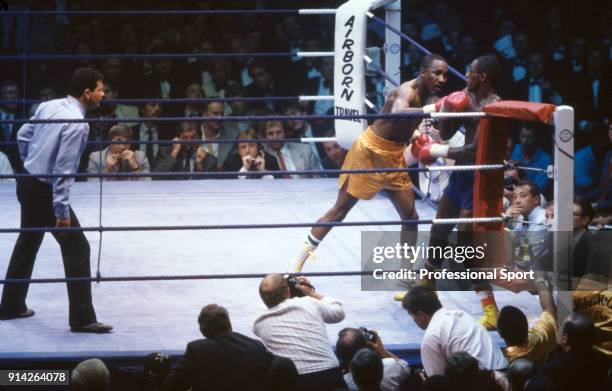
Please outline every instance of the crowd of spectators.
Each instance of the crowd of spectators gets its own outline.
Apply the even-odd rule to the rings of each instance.
[[[306,277],[294,277],[269,274],[260,282],[259,295],[264,305],[254,314],[252,331],[258,339],[245,335],[245,330],[234,330],[228,309],[216,304],[207,304],[196,318],[203,338],[189,342],[182,357],[173,360],[163,353],[153,353],[146,357],[144,371],[126,376],[120,368],[107,369],[103,362],[97,359],[86,360],[78,365],[72,372],[72,386],[74,390],[214,390],[305,391],[407,391],[430,390],[462,391],[489,390],[517,391],[524,390],[602,390],[612,385],[609,329],[589,312],[602,306],[592,298],[557,325],[557,314],[551,290],[545,284],[537,287],[543,314],[530,329],[527,318],[521,309],[512,305],[504,306],[498,316],[498,330],[507,347],[501,348],[487,331],[469,314],[462,310],[443,306],[436,292],[427,287],[417,286],[408,291],[402,302],[405,317],[425,331],[420,343],[420,365],[411,365],[387,350],[379,333],[359,325],[348,325],[339,332],[334,351],[329,342],[326,324],[343,322],[345,315],[343,303],[317,291]],[[576,294],[595,294],[591,291]]]

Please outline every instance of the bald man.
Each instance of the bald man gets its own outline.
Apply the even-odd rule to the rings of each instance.
[[[345,315],[341,304],[338,301],[316,292],[306,277],[298,277],[295,287],[303,293],[304,297],[291,297],[288,280],[279,274],[269,274],[261,281],[259,289],[260,295],[267,308],[258,314],[253,325],[253,331],[273,354],[291,359],[299,372],[298,390],[332,390],[345,387],[338,361],[331,347],[325,324],[343,321]]]

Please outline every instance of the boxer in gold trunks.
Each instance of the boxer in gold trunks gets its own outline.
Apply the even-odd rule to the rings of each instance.
[[[421,120],[420,118],[408,118],[404,119],[377,119],[355,140],[347,155],[342,170],[381,168],[406,168],[407,164],[404,155],[406,147]],[[316,222],[334,222],[343,221],[347,214],[360,199],[365,200],[372,199],[380,190],[385,190],[402,220],[419,219],[414,204],[414,199],[411,180],[407,172],[387,173],[342,174],[339,179],[339,191],[335,204]],[[420,73],[417,78],[404,83],[389,93],[381,111],[383,113],[423,113],[422,107],[435,99],[447,80],[448,65],[443,57],[433,54],[424,57],[421,63]],[[300,272],[308,259],[332,227],[313,227],[304,244],[304,248],[291,267],[291,272]],[[402,241],[414,244],[417,236],[417,224],[402,225]]]

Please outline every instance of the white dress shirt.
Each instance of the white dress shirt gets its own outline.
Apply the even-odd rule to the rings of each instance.
[[[426,374],[430,377],[434,375],[443,375],[447,358],[454,353],[465,351],[477,359],[481,368],[492,370],[506,368],[508,364],[499,346],[495,344],[488,332],[469,314],[463,311],[440,308],[433,316],[425,332],[421,346],[421,357]]]
[[[292,359],[300,375],[310,373],[317,372],[339,367],[338,360],[331,348],[326,328],[325,323],[337,323],[343,320],[345,316],[341,303],[327,296],[319,300],[309,297],[287,299],[278,305],[259,312],[253,324],[253,331],[273,354]]]
[[[89,125],[83,121],[82,123],[25,123],[18,132],[17,137],[20,157],[24,163],[24,167],[31,175],[42,174],[73,174],[77,172],[80,159],[87,142],[89,131]],[[85,114],[85,108],[78,100],[71,96],[61,99],[57,99],[41,103],[32,119],[83,119]],[[74,177],[64,177],[60,178],[38,178],[43,182],[53,186],[53,208],[56,217],[64,219],[69,217],[69,189],[74,181]]]

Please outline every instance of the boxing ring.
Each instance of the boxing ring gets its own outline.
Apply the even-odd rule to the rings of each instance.
[[[35,317],[0,322],[0,360],[42,358],[143,356],[154,351],[182,355],[187,342],[201,337],[196,319],[202,306],[216,302],[227,308],[235,330],[252,336],[251,325],[257,309],[264,305],[258,296],[258,279],[102,282],[91,286],[98,318],[115,325],[113,333],[101,335],[71,333],[67,325],[68,310],[65,284],[31,284],[27,305],[36,311]],[[213,223],[218,222],[248,224],[279,222],[311,221],[332,204],[337,191],[336,179],[306,179],[302,180],[239,180],[106,182],[102,224],[115,226]],[[263,273],[281,270],[290,260],[304,236],[304,229],[276,229],[132,232],[104,232],[101,273],[104,277],[219,274],[224,273]],[[318,291],[342,301],[347,317],[342,323],[328,326],[330,344],[335,344],[339,330],[348,326],[363,326],[379,330],[385,344],[391,349],[419,351],[422,333],[389,291],[373,292],[362,291],[360,276],[342,277],[310,277]],[[396,227],[336,227],[317,251],[317,260],[308,265],[308,272],[337,272],[360,269],[360,238],[362,230],[381,231]],[[98,224],[98,182],[77,182],[72,190],[70,199],[83,227]],[[37,259],[33,278],[63,278],[62,263],[57,244],[51,235],[46,235]],[[395,209],[383,195],[370,201],[358,203],[346,221],[397,219]],[[15,184],[0,184],[0,199],[4,212],[0,218],[0,227],[13,226],[19,219],[19,206],[15,198]],[[480,306],[471,291],[463,292],[439,292],[444,305],[463,309],[477,316]],[[500,304],[518,303],[534,319],[539,313],[537,298],[525,293],[497,292]],[[0,238],[0,270],[6,269],[17,234],[2,234]],[[422,201],[416,201],[421,219],[435,217],[435,210]],[[87,234],[93,253],[98,245],[99,236],[95,231]]]
[[[68,303],[62,265],[57,245],[51,235],[46,235],[37,258],[32,279],[58,279],[60,283],[32,283],[27,304],[37,312],[33,318],[0,321],[0,361],[41,358],[143,356],[154,351],[182,355],[187,342],[201,337],[196,318],[202,306],[215,302],[228,308],[234,330],[252,336],[251,325],[258,307],[262,306],[257,289],[262,274],[284,271],[305,237],[306,228],[334,203],[337,192],[337,179],[261,180],[210,179],[205,181],[95,182],[76,182],[71,191],[71,204],[83,227],[99,227],[85,232],[92,248],[92,295],[99,319],[116,327],[112,333],[101,335],[71,333],[67,327]],[[359,272],[361,265],[360,243],[362,231],[398,230],[397,212],[382,194],[370,201],[359,202],[346,219],[347,225],[333,229],[317,251],[317,261],[308,263],[308,273],[330,273],[336,276],[312,276],[311,281],[322,294],[331,296],[343,303],[347,317],[342,323],[327,326],[330,344],[335,344],[338,331],[344,327],[363,326],[377,330],[389,350],[418,352],[423,333],[388,291],[363,291],[359,274],[341,275],[347,271]],[[397,85],[392,76],[399,68],[399,1],[370,1],[354,12],[387,25],[385,70],[376,67],[365,54],[365,40],[355,47],[350,61],[342,61],[346,54],[339,51],[297,54],[302,57],[335,56],[335,97],[298,97],[300,101],[334,99],[336,115],[303,117],[335,120],[337,141],[344,146],[362,131],[365,121],[386,115],[364,113],[366,106],[376,113],[376,107],[365,98],[364,82],[352,87],[359,99],[342,101],[342,87],[348,62],[355,74],[363,79],[367,63],[385,78],[387,89]],[[13,230],[20,218],[14,184],[0,183],[0,232],[0,271],[6,270],[11,250],[17,236]],[[571,226],[570,192],[573,169],[567,156],[556,152],[554,177],[556,198],[554,227],[561,232]],[[500,306],[511,304],[519,306],[533,323],[541,313],[537,298],[526,291],[517,294],[502,290],[495,293]],[[571,108],[559,107],[555,113],[555,137],[563,151],[573,155],[572,125],[574,116]],[[481,313],[481,308],[472,291],[439,291],[443,306],[462,309],[476,317]],[[416,208],[422,221],[419,230],[426,231],[436,214],[430,203],[417,199]],[[72,56],[67,55],[41,56],[29,55],[30,60],[64,60],[77,57],[93,59],[117,55]],[[282,229],[245,227],[263,224],[293,224],[297,222],[304,225]],[[387,22],[376,18],[369,9],[387,5]],[[155,229],[159,227],[216,225],[205,229]],[[336,20],[336,48],[344,46],[346,35],[338,35],[339,24]],[[349,223],[385,221],[397,222],[393,225],[351,224]],[[95,281],[98,270],[103,278],[117,277],[118,281]],[[334,14],[337,10],[311,10],[313,14]],[[138,281],[121,281],[126,276],[144,277]],[[150,227],[146,230],[121,230],[121,227]],[[170,58],[194,57],[198,54],[182,54]],[[497,342],[503,343],[496,332],[490,332]],[[137,103],[135,99],[123,99],[116,102]],[[222,225],[240,225],[226,231]],[[227,121],[240,120],[244,117],[226,117]],[[152,59],[166,54],[141,56]],[[176,121],[181,118],[166,118],[158,120]],[[143,122],[143,118],[122,120]],[[485,118],[486,113],[470,113]],[[436,118],[434,113],[421,117]],[[329,141],[322,139],[298,141]],[[204,53],[201,57],[216,57]]]

